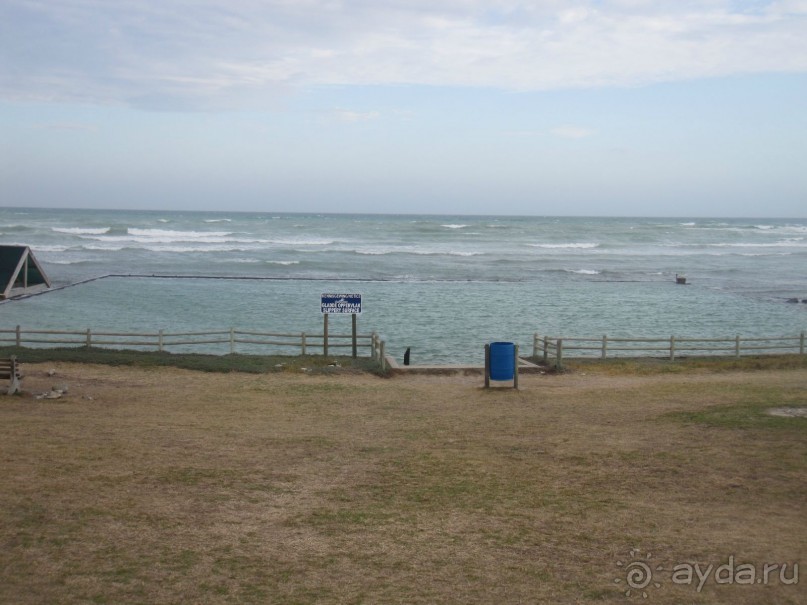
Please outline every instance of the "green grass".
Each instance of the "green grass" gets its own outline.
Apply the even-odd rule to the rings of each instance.
[[[783,417],[770,415],[767,410],[773,407],[807,407],[807,397],[800,405],[783,403],[778,404],[766,403],[747,403],[721,406],[692,412],[677,412],[668,416],[688,423],[702,424],[713,427],[737,429],[769,429],[799,432],[807,436],[807,418],[801,417]]]
[[[240,372],[258,374],[287,371],[300,372],[306,371],[319,374],[336,373],[352,370],[384,375],[379,363],[367,357],[352,358],[347,356],[300,355],[296,356],[280,355],[251,355],[243,354],[217,355],[190,353],[183,354],[164,352],[106,349],[94,347],[48,348],[0,347],[0,357],[16,355],[20,363],[68,362],[101,364],[115,366],[158,367],[172,367],[205,372]]]
[[[379,363],[367,357],[352,358],[348,356],[296,355],[259,355],[241,354],[221,355],[108,349],[95,347],[36,348],[16,347],[0,347],[0,358],[15,355],[21,363],[67,362],[100,364],[114,366],[159,367],[173,367],[205,372],[239,372],[257,374],[277,372],[308,372],[318,374],[343,373],[347,371],[365,372],[381,376],[389,376],[389,370],[382,370]],[[807,354],[753,356],[737,358],[725,357],[701,357],[681,358],[671,361],[659,358],[583,359],[569,359],[564,361],[563,372],[586,372],[610,375],[634,375],[679,374],[695,372],[719,372],[765,370],[790,370],[807,368]],[[535,363],[542,363],[542,357],[528,358]],[[551,365],[550,372],[557,371]]]
[[[723,563],[730,554],[752,563],[805,561],[804,520],[807,509],[807,443],[804,420],[766,417],[767,407],[805,405],[806,370],[641,376],[581,375],[525,375],[520,391],[485,392],[479,376],[375,378],[369,375],[311,376],[306,373],[239,374],[93,366],[58,367],[59,379],[71,383],[68,397],[58,401],[6,398],[0,406],[0,603],[290,603],[467,603],[625,603],[739,605],[803,603],[800,586],[719,586],[710,580],[702,593],[671,583],[667,574],[648,600],[624,594],[626,571],[617,561],[630,562],[634,548],[652,554],[668,570],[678,562]],[[32,390],[49,388],[48,365],[39,365],[26,378]]]
[[[634,375],[679,374],[697,372],[716,372],[775,370],[791,370],[807,368],[807,355],[791,354],[787,355],[765,355],[736,357],[680,357],[673,361],[663,358],[631,358],[591,359],[569,358],[563,360],[563,372],[587,372],[611,375]],[[530,357],[531,362],[543,364],[543,357]],[[554,359],[549,359],[550,368],[554,368]]]
[[[697,410],[670,413],[666,417],[689,423],[727,429],[736,429],[749,430],[753,429],[793,431],[797,433],[807,433],[807,418],[776,416],[770,414],[769,410],[773,408],[791,407],[800,408],[807,407],[807,395],[801,385],[797,387],[771,386],[761,387],[745,385],[726,385],[725,393],[734,395],[737,400],[727,404],[717,402]]]

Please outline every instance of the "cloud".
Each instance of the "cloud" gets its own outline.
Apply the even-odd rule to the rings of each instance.
[[[563,126],[559,126],[550,130],[551,134],[562,138],[579,139],[585,138],[593,135],[594,131],[582,127],[570,125],[565,125]]]
[[[260,107],[300,87],[338,85],[400,85],[483,87],[517,91],[634,85],[736,74],[807,71],[807,2],[799,0],[744,3],[715,0],[680,2],[676,0],[542,0],[534,2],[463,0],[131,0],[4,0],[0,8],[0,98],[15,101],[61,101],[129,105],[157,109],[203,109]]]
[[[360,112],[342,109],[337,109],[330,113],[337,121],[349,123],[364,122],[378,119],[380,117],[380,113],[376,111]]]

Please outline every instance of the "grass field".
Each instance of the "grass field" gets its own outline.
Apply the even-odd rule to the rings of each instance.
[[[519,389],[481,389],[482,376],[403,376],[387,378],[356,372],[311,375],[298,368],[269,374],[213,373],[144,364],[110,366],[62,361],[26,364],[24,386],[33,395],[66,383],[69,394],[56,400],[0,395],[0,603],[616,603],[807,604],[807,578],[795,583],[793,563],[807,563],[807,419],[769,416],[768,407],[807,407],[807,368],[769,365],[760,370],[695,363],[689,371],[651,370],[647,366],[583,365],[567,373],[522,376]],[[653,573],[649,584],[632,574],[646,569]]]

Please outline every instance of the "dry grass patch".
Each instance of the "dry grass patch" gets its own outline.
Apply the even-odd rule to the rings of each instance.
[[[665,568],[646,590],[653,603],[804,603],[803,585],[716,585],[712,578],[702,587],[673,585],[669,571],[678,563],[722,564],[730,557],[756,564],[804,561],[807,541],[807,418],[775,418],[764,413],[768,407],[805,403],[807,370],[650,375],[590,375],[523,376],[521,390],[481,390],[481,377],[406,377],[209,374],[169,368],[118,368],[64,363],[28,367],[25,387],[34,391],[65,381],[70,385],[68,398],[51,401],[9,396],[0,400],[2,474],[0,484],[0,603],[167,603],[417,603],[626,602],[625,567],[637,549]]]

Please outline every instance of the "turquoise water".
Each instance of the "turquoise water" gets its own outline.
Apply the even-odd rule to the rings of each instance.
[[[250,280],[111,278],[0,305],[0,327],[128,331],[192,331],[230,328],[316,333],[323,329],[318,300],[322,292],[361,291],[364,311],[359,320],[359,332],[377,331],[387,342],[389,351],[400,358],[407,347],[412,347],[412,363],[478,361],[485,341],[512,340],[530,349],[534,332],[559,336],[688,336],[711,337],[796,335],[807,327],[807,304],[788,304],[789,297],[807,298],[807,226],[798,220],[549,218],[234,214],[26,210],[0,209],[0,243],[29,243],[55,285],[106,274],[239,276],[277,279]],[[334,316],[330,331],[348,333],[351,320]],[[675,273],[686,273],[690,286],[676,286]]]
[[[507,339],[531,347],[533,333],[572,336],[670,336],[712,336],[797,334],[806,323],[802,305],[775,304],[755,298],[694,287],[680,287],[671,282],[583,283],[558,285],[550,282],[498,283],[370,282],[351,285],[363,293],[363,313],[358,320],[361,334],[376,330],[388,343],[388,351],[400,358],[407,347],[412,347],[413,363],[477,360],[485,342]],[[110,278],[5,305],[2,311],[5,325],[55,329],[70,328],[118,331],[188,331],[236,328],[268,331],[322,333],[319,294],[345,287],[341,282],[183,280]],[[350,318],[334,316],[329,323],[331,332],[349,333]]]

